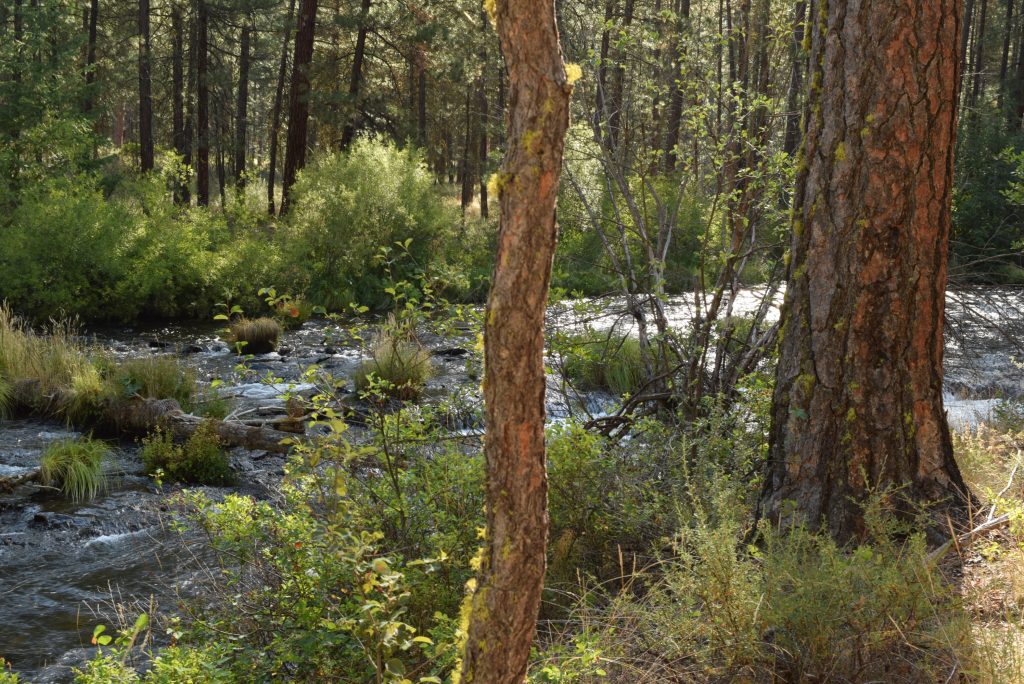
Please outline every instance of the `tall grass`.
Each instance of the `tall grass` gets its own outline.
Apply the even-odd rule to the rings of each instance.
[[[41,478],[44,484],[59,487],[64,496],[74,501],[82,501],[92,499],[106,487],[106,481],[102,463],[109,453],[108,447],[100,441],[89,439],[60,441],[49,446],[41,458]]]
[[[10,382],[5,379],[4,377],[0,376],[0,420],[10,415],[12,407],[12,388]]]
[[[36,383],[40,396],[51,396],[73,386],[75,378],[90,373],[93,365],[82,347],[74,341],[74,330],[71,322],[53,322],[43,334],[37,333],[14,314],[6,303],[0,303],[0,373],[13,385],[25,381]]]

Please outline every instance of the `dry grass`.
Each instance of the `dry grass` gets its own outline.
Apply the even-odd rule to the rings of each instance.
[[[257,319],[240,318],[232,321],[229,327],[232,342],[239,353],[252,354],[268,353],[275,350],[279,341],[282,331],[280,323],[272,318],[262,317]]]
[[[72,386],[77,378],[92,372],[93,366],[85,349],[74,340],[74,328],[70,322],[54,322],[41,334],[34,331],[13,313],[6,304],[0,304],[0,372],[12,385],[25,381],[36,382],[39,395],[49,396],[60,392]]]
[[[425,383],[433,373],[430,353],[409,333],[398,328],[392,317],[381,325],[370,350],[370,358],[362,363],[355,372],[353,380],[358,391],[365,392],[376,392],[399,399],[415,399],[421,392]]]

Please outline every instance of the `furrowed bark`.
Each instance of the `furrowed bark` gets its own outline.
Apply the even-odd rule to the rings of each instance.
[[[796,185],[790,271],[784,310],[769,459],[759,514],[782,526],[822,527],[842,542],[866,535],[863,505],[873,494],[881,495],[896,512],[910,516],[916,503],[946,502],[948,512],[961,513],[967,492],[954,458],[942,401],[944,308],[960,62],[960,0],[875,0],[868,11],[853,13],[846,2],[811,6],[810,92],[802,165]]]
[[[462,684],[518,684],[524,681],[543,587],[548,526],[544,434],[544,316],[556,239],[555,208],[571,90],[561,57],[554,4],[551,0],[498,0],[494,19],[509,70],[510,115],[508,152],[497,182],[500,205],[500,225],[495,269],[487,307],[485,329],[485,362],[487,539],[471,604],[461,675]]]

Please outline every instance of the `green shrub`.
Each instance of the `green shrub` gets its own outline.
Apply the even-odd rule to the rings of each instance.
[[[408,331],[400,330],[391,317],[387,322],[381,325],[372,345],[369,359],[360,364],[355,373],[353,380],[358,391],[365,392],[378,391],[383,394],[401,399],[411,399],[419,396],[425,382],[432,375],[431,355],[412,336]]]
[[[58,177],[31,186],[24,191],[11,217],[11,225],[0,232],[0,291],[19,312],[39,320],[60,315],[78,315],[84,318],[132,316],[136,310],[116,311],[109,307],[118,305],[112,295],[117,285],[125,276],[127,265],[122,257],[125,246],[132,244],[135,219],[118,204],[107,202],[92,176],[80,175],[68,178]]]
[[[9,664],[0,656],[0,684],[19,684],[19,676],[15,673],[8,670]]]
[[[282,332],[282,328],[278,321],[272,318],[263,317],[256,319],[239,318],[231,322],[229,326],[231,341],[238,353],[257,354],[271,352],[276,348]]]
[[[417,151],[398,147],[378,140],[359,139],[348,152],[319,158],[302,172],[292,190],[294,201],[287,223],[279,231],[284,263],[288,265],[280,282],[289,284],[294,292],[304,291],[309,300],[333,310],[343,310],[352,302],[373,306],[387,304],[385,271],[377,258],[379,248],[410,240],[409,247],[413,259],[402,266],[407,270],[392,275],[397,279],[404,278],[434,260],[445,237],[450,236],[458,221],[452,210],[446,208],[434,187],[434,180]]]
[[[205,420],[183,444],[176,444],[171,433],[160,431],[143,440],[141,457],[147,473],[154,474],[161,471],[172,480],[189,483],[219,485],[230,484],[233,478],[228,457],[221,447],[214,422]]]
[[[75,501],[81,501],[92,499],[104,489],[106,485],[103,462],[109,453],[109,448],[102,442],[90,439],[60,441],[50,445],[42,455],[40,475],[43,483],[50,486],[58,486],[65,497]]]

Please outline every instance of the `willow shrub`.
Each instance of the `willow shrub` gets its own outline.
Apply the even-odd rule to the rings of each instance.
[[[456,216],[444,203],[434,187],[434,181],[418,152],[371,139],[363,139],[356,142],[349,151],[320,158],[301,173],[293,189],[294,205],[280,235],[284,267],[283,281],[294,284],[293,291],[304,291],[311,300],[330,309],[343,309],[353,302],[374,306],[386,303],[384,289],[394,276],[405,277],[430,263],[458,222]],[[411,258],[399,266],[405,273],[388,273],[378,258],[379,248],[408,241]]]

